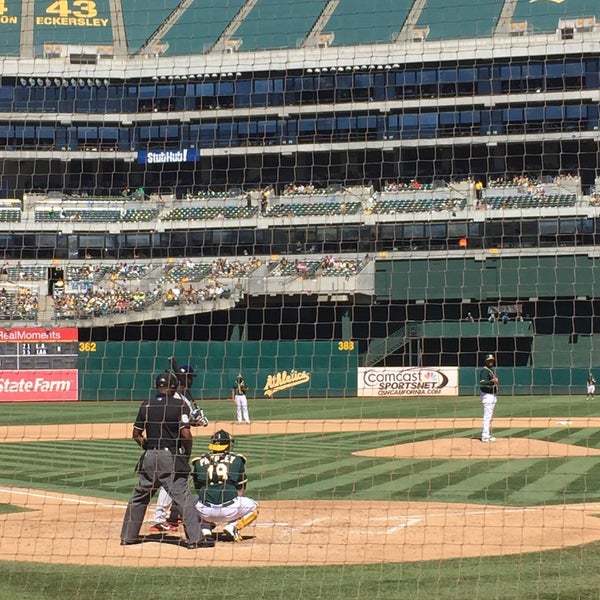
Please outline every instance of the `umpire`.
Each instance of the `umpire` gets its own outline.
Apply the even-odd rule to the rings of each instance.
[[[121,545],[137,544],[142,541],[139,534],[145,515],[147,507],[155,491],[161,486],[165,488],[182,514],[189,549],[213,547],[216,542],[204,539],[201,533],[193,496],[188,486],[188,477],[190,472],[189,459],[192,448],[192,436],[190,426],[191,412],[188,406],[177,392],[179,381],[173,373],[165,373],[158,376],[155,382],[156,396],[142,404],[138,412],[131,436],[144,451],[136,470],[139,475],[139,479],[125,513],[121,534]]]

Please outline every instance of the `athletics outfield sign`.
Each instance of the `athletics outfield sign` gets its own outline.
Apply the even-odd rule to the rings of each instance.
[[[382,368],[358,368],[357,395],[371,397],[400,396],[398,397],[435,395],[452,396],[458,396],[458,367],[384,367]]]

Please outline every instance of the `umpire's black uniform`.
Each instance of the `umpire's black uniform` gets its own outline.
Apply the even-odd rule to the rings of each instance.
[[[188,547],[193,548],[203,545],[195,503],[188,484],[189,467],[188,458],[191,452],[192,440],[190,429],[190,410],[186,403],[176,394],[177,382],[174,376],[167,374],[156,379],[157,396],[141,405],[133,429],[133,438],[145,451],[138,465],[139,480],[127,507],[121,532],[121,545],[135,544],[140,541],[139,534],[147,507],[155,491],[161,486],[165,488],[181,512],[188,541]]]

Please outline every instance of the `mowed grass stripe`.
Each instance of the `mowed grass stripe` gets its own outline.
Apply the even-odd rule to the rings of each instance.
[[[423,491],[424,485],[428,495],[431,490],[432,482],[442,480],[447,481],[450,474],[461,468],[456,461],[439,461],[434,463],[422,461],[421,463],[408,463],[406,474],[393,468],[389,471],[386,479],[380,477],[373,477],[371,486],[362,490],[368,494],[384,499],[397,499],[412,495],[414,491],[419,491],[419,497],[424,499]]]
[[[508,501],[532,504],[546,502],[552,503],[561,501],[570,484],[578,480],[586,480],[588,472],[593,470],[597,472],[600,463],[598,459],[585,457],[566,460],[561,460],[559,464],[543,473],[532,481],[513,491],[508,497]],[[594,478],[598,484],[598,475],[593,475]],[[582,486],[588,489],[590,486]]]
[[[370,497],[382,500],[390,498],[390,492],[397,490],[400,483],[415,475],[415,471],[426,471],[425,479],[432,475],[428,464],[422,464],[417,467],[410,461],[370,460],[363,460],[353,465],[353,469],[343,473],[339,473],[331,478],[330,485],[336,496],[340,495],[345,496],[367,493]],[[303,486],[303,490],[311,489],[316,492],[320,490],[320,486],[314,485],[312,486]]]
[[[471,475],[455,483],[433,492],[429,497],[433,500],[445,501],[449,497],[461,496],[466,501],[472,499],[480,502],[486,491],[497,487],[496,492],[501,491],[507,492],[507,483],[509,475],[526,471],[536,463],[536,459],[518,459],[520,460],[504,461],[499,462],[487,460],[476,461],[471,466]]]

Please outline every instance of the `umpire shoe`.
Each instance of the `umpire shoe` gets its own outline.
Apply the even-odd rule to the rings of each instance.
[[[215,540],[213,539],[202,538],[197,542],[188,542],[187,549],[192,550],[203,548],[210,548],[215,547]]]
[[[120,545],[123,546],[133,545],[140,544],[142,543],[142,539],[138,538],[137,540],[130,540],[132,541],[125,540],[121,540]]]

